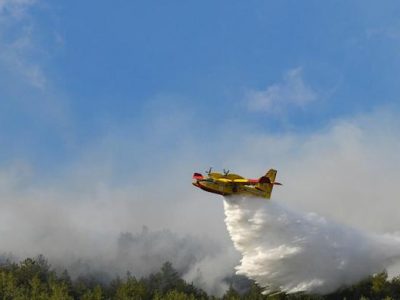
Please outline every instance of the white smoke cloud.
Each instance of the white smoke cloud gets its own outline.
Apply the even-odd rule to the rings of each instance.
[[[117,242],[121,232],[137,232],[145,225],[157,232],[167,229],[180,236],[190,235],[210,238],[216,245],[209,243],[184,274],[186,280],[192,280],[209,291],[222,291],[226,285],[221,279],[233,273],[240,257],[232,247],[223,219],[222,198],[193,188],[191,184],[192,171],[202,171],[211,165],[218,169],[226,168],[248,177],[261,176],[270,166],[278,169],[278,181],[285,185],[274,189],[271,202],[281,203],[295,210],[315,212],[340,224],[346,224],[362,232],[388,233],[400,230],[397,180],[400,175],[399,142],[396,135],[400,127],[395,115],[387,112],[378,112],[359,117],[336,121],[322,130],[306,134],[299,133],[269,134],[233,126],[224,129],[216,128],[222,138],[215,140],[211,136],[206,148],[199,140],[187,138],[188,131],[173,129],[160,133],[166,136],[143,134],[150,138],[136,138],[134,127],[118,128],[118,134],[110,130],[109,136],[84,146],[80,157],[58,167],[51,178],[43,176],[28,163],[10,163],[0,167],[0,252],[11,252],[20,257],[32,256],[42,253],[53,263],[66,264],[81,259],[92,269],[97,266],[96,271],[110,272],[109,276],[122,272],[125,261],[139,258],[144,248],[132,246],[137,255],[129,254],[127,260],[118,261]],[[160,148],[153,140],[172,140],[179,130],[180,137],[171,151]],[[157,267],[150,264],[148,270],[132,264],[132,268],[147,274]],[[171,258],[178,266],[183,254]],[[166,259],[174,250],[164,252],[161,260]],[[110,268],[114,261],[120,267]],[[167,248],[176,249],[170,244]]]
[[[73,278],[83,275],[95,275],[106,282],[118,275],[123,277],[127,271],[139,278],[159,271],[164,262],[170,261],[186,280],[214,295],[222,295],[228,286],[226,280],[234,274],[234,268],[240,257],[227,239],[221,238],[221,229],[214,221],[215,217],[222,221],[222,201],[204,202],[204,196],[197,199],[195,203],[180,196],[173,200],[177,193],[169,193],[162,198],[157,191],[145,193],[141,189],[148,189],[132,183],[130,187],[116,187],[105,183],[104,173],[93,181],[76,182],[71,180],[63,182],[61,186],[56,184],[52,186],[34,181],[35,171],[26,164],[19,163],[0,171],[0,255],[11,256],[17,260],[43,254],[55,268],[61,271],[67,269]],[[194,217],[185,209],[198,209],[198,216]],[[160,192],[165,191],[165,186],[159,182]],[[149,229],[140,230],[144,225],[149,225]],[[185,225],[186,221],[194,219],[193,223]],[[211,208],[210,203],[221,209]],[[206,220],[205,213],[211,212]]]
[[[267,201],[257,198],[233,197],[225,199],[224,204],[226,217],[225,221],[229,232],[235,246],[243,255],[241,262],[237,269],[238,274],[247,276],[266,288],[266,292],[283,291],[290,293],[303,291],[317,293],[330,293],[343,286],[352,284],[374,273],[382,271],[400,257],[400,239],[387,236],[380,236],[353,229],[327,220],[315,214],[304,214],[300,212],[294,212],[274,201]]]

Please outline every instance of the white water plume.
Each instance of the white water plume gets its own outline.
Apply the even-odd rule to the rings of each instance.
[[[241,264],[236,267],[237,274],[244,275],[254,280],[261,286],[265,288],[265,292],[282,291],[292,293],[301,291],[325,294],[329,293],[343,286],[352,284],[370,275],[384,270],[400,257],[400,239],[388,235],[381,236],[370,234],[329,221],[313,213],[308,214],[291,211],[276,201],[267,201],[263,199],[239,197],[229,197],[224,200],[227,227],[235,247],[242,255]]]

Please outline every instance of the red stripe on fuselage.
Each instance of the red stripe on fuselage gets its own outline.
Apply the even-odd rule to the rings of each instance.
[[[251,183],[259,183],[259,179],[249,179],[247,180]]]
[[[195,183],[191,183],[195,186],[199,188],[208,192],[209,192],[225,196],[231,194],[224,193],[219,191],[213,190],[215,189],[208,188],[202,185],[197,182]]]

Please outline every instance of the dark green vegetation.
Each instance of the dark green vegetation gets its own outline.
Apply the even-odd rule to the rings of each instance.
[[[72,280],[66,271],[58,275],[49,265],[43,255],[33,259],[29,258],[19,263],[7,261],[0,264],[0,299],[20,299],[43,300],[50,299],[54,300],[73,299],[93,300],[108,299],[165,299],[169,300],[198,299],[220,299],[224,300],[233,299],[271,299],[275,300],[288,299],[294,300],[307,299],[313,300],[322,299],[348,299],[400,299],[400,276],[389,281],[385,272],[368,278],[357,284],[326,296],[299,294],[285,295],[287,294],[262,295],[262,289],[252,282],[248,289],[240,294],[232,287],[220,298],[212,297],[202,290],[182,280],[177,271],[168,262],[163,265],[160,271],[147,277],[138,279],[128,273],[125,278],[116,278],[108,283],[104,283],[97,279],[90,277],[82,277]]]

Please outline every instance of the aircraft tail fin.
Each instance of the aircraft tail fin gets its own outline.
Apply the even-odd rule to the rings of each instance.
[[[265,174],[265,178],[266,176],[270,181],[272,183],[274,182],[276,177],[277,171],[278,170],[271,169]]]
[[[270,169],[266,174],[259,179],[259,183],[256,186],[257,189],[264,192],[264,197],[268,199],[270,199],[272,191],[274,185],[281,185],[281,183],[277,182],[275,182],[277,171],[273,169]]]

